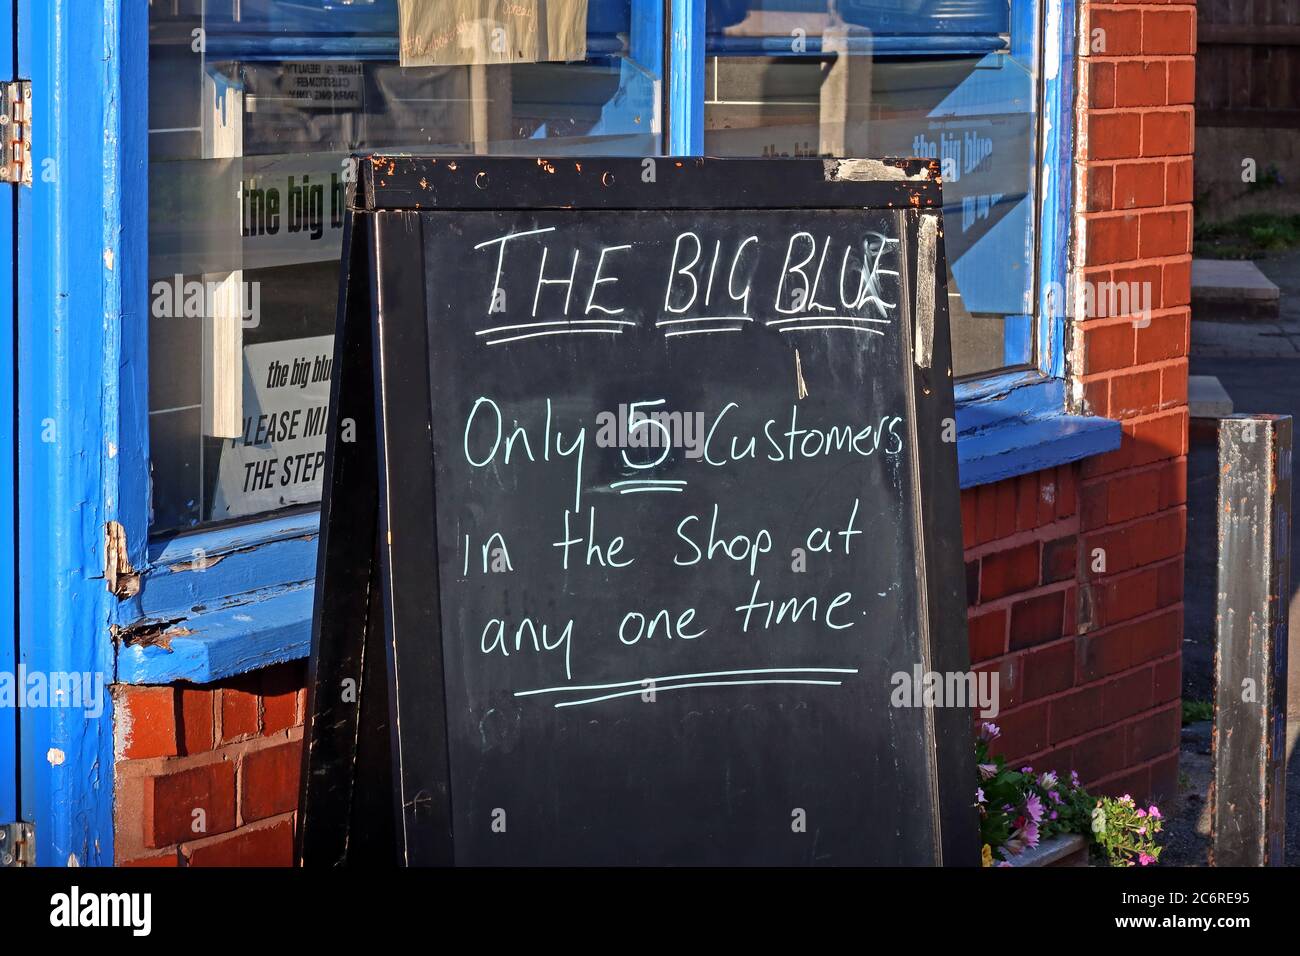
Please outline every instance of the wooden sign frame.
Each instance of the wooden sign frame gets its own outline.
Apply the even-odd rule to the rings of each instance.
[[[897,209],[901,221],[913,327],[903,329],[912,380],[907,415],[912,452],[913,523],[922,548],[916,557],[923,620],[918,623],[927,671],[968,673],[965,590],[938,164],[921,160],[528,159],[500,157],[425,158],[376,155],[360,158],[347,212],[315,599],[298,856],[302,865],[391,864],[452,865],[456,860],[442,650],[437,547],[397,551],[394,540],[437,542],[427,322],[393,321],[392,315],[426,314],[421,215],[433,210],[699,210]],[[980,857],[973,799],[972,714],[967,708],[928,708],[930,801],[936,838],[929,864],[977,865]]]

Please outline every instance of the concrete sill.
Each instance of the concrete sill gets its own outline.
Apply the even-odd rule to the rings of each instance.
[[[1041,843],[1038,847],[1028,850],[1008,861],[1012,867],[1046,867],[1089,866],[1089,845],[1087,840],[1079,834],[1063,834]]]

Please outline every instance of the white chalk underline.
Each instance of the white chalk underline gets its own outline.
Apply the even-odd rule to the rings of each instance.
[[[758,674],[808,673],[857,674],[858,670],[854,668],[808,667],[781,667],[779,668],[758,668],[653,676],[618,682],[584,685],[563,685],[515,692],[514,696],[531,696],[541,694],[574,691],[600,690],[624,687],[633,687],[644,688],[646,684],[661,681],[691,680],[697,678],[732,676],[744,676]]]
[[[556,702],[554,708],[570,707],[600,702],[622,697],[640,695],[665,691],[702,687],[762,685],[778,684],[783,685],[810,685],[841,686],[842,681],[799,679],[763,679],[759,680],[699,681],[673,685],[654,685],[580,700]]]

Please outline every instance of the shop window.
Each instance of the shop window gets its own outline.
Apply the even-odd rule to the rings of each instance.
[[[968,377],[1035,363],[1032,329],[1036,217],[1038,16],[1030,0],[707,0],[704,152],[713,156],[924,156],[939,159],[943,174],[952,338],[956,375]]]
[[[156,533],[248,518],[317,502],[321,493],[325,418],[349,154],[376,149],[465,154],[485,153],[654,155],[661,152],[662,5],[618,0],[549,0],[545,3],[504,4],[495,0],[411,0],[404,29],[398,0],[150,0],[149,275],[151,309],[149,351],[152,528]]]
[[[466,154],[484,153],[653,155],[675,146],[718,156],[930,155],[942,164],[955,372],[968,381],[1015,369],[1033,373],[1057,362],[1036,353],[1035,305],[1049,276],[1039,275],[1043,196],[1040,61],[1042,5],[1031,0],[526,0],[150,0],[149,204],[151,521],[156,534],[313,507],[320,497],[329,370],[348,155],[374,149]],[[666,49],[669,9],[691,13],[688,42]]]

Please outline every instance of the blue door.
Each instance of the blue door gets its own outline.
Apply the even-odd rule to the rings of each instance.
[[[17,692],[15,667],[17,640],[15,612],[15,464],[14,457],[15,435],[14,374],[17,259],[15,244],[17,186],[0,184],[0,583],[0,668],[0,825],[18,821],[17,700],[6,694],[6,683],[11,696]],[[5,28],[0,35],[0,82],[15,78],[16,21],[13,0],[0,0],[0,23]]]

